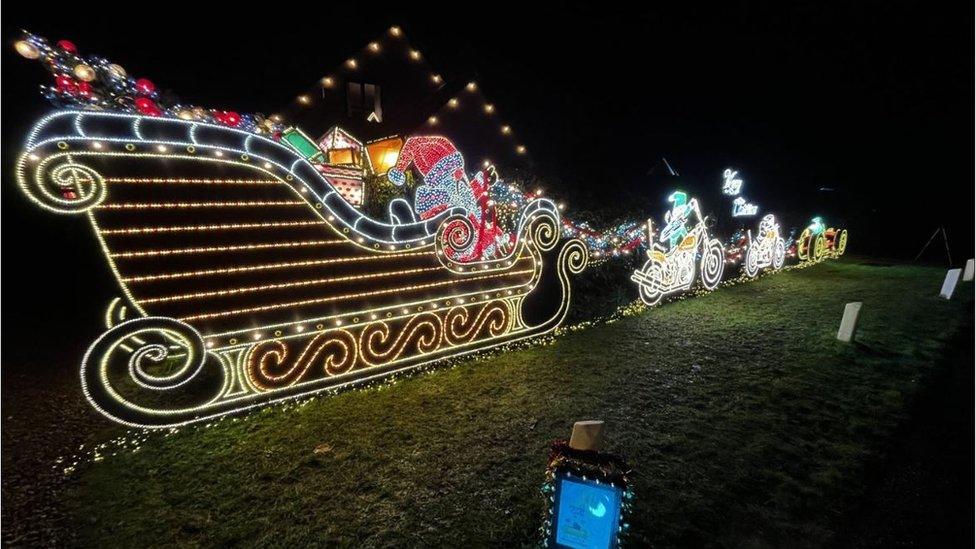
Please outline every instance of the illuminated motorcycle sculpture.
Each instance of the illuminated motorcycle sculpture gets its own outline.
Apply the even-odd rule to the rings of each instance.
[[[692,199],[681,207],[680,215],[673,215],[669,211],[665,218],[667,223],[660,236],[660,240],[673,242],[668,249],[655,240],[652,221],[648,219],[648,234],[651,245],[647,252],[648,260],[642,268],[633,273],[630,279],[638,284],[641,298],[647,305],[656,305],[666,295],[690,289],[699,275],[703,288],[713,290],[721,280],[725,262],[724,250],[720,241],[709,236],[706,224],[706,218],[702,216],[696,199]],[[696,222],[692,229],[684,230],[684,223],[693,214]]]
[[[761,269],[771,267],[775,270],[782,268],[786,254],[786,247],[785,240],[779,235],[779,225],[772,214],[767,214],[762,219],[756,237],[753,237],[751,230],[747,232],[747,240],[748,244],[744,266],[745,274],[750,277],[756,277]]]
[[[837,258],[845,253],[848,236],[846,229],[827,228],[820,217],[814,217],[810,225],[804,229],[797,241],[797,256],[802,261],[819,261],[826,258]]]

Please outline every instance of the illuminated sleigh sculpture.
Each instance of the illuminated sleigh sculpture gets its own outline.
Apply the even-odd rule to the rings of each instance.
[[[846,229],[825,228],[820,218],[818,217],[813,219],[812,223],[802,231],[797,241],[797,256],[802,262],[818,261],[828,258],[837,258],[845,253],[848,237],[848,233]]]
[[[748,244],[744,264],[745,274],[750,277],[756,277],[761,269],[770,267],[774,270],[778,270],[783,267],[786,255],[786,244],[779,232],[779,225],[772,214],[768,214],[761,220],[757,237],[753,237],[751,230],[747,232],[747,240]]]
[[[688,210],[694,214],[697,221],[694,227],[675,246],[668,250],[655,241],[652,221],[648,220],[648,241],[653,243],[647,252],[648,260],[641,269],[632,273],[631,280],[638,284],[641,298],[647,305],[656,305],[665,295],[690,289],[697,278],[701,277],[702,285],[709,290],[714,289],[721,280],[725,262],[725,253],[720,241],[710,237],[696,199],[691,199],[688,204]],[[662,241],[670,237],[669,229],[667,226],[661,236]]]
[[[105,317],[107,329],[88,349],[80,371],[85,397],[106,416],[130,426],[163,427],[199,421],[272,402],[375,379],[435,361],[553,331],[566,315],[570,296],[570,276],[583,270],[588,256],[579,240],[560,240],[558,209],[550,200],[534,200],[521,216],[514,250],[503,258],[464,264],[451,261],[444,250],[465,248],[473,231],[462,211],[449,210],[427,221],[374,220],[349,205],[310,164],[280,143],[245,131],[178,119],[83,111],[58,111],[35,124],[16,171],[21,189],[40,206],[55,212],[88,216],[123,295],[111,303]]]

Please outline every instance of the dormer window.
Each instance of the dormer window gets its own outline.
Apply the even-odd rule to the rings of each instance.
[[[366,83],[348,82],[347,87],[347,115],[350,117],[362,118],[372,122],[381,123],[383,118],[381,94],[380,86]]]

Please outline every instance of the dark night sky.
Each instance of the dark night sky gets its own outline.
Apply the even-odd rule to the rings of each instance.
[[[242,111],[273,112],[392,24],[398,24],[432,64],[444,73],[476,73],[486,92],[516,128],[542,173],[558,177],[562,188],[552,188],[575,206],[574,199],[627,204],[635,196],[663,197],[669,189],[653,188],[645,174],[658,158],[665,155],[681,172],[683,185],[717,186],[722,169],[733,164],[744,176],[750,197],[769,209],[817,214],[851,229],[851,252],[911,258],[938,224],[946,224],[956,257],[973,255],[973,5],[912,2],[775,3],[723,2],[718,7],[661,5],[537,10],[491,3],[439,9],[401,4],[399,9],[355,9],[333,5],[318,14],[297,4],[265,5],[253,16],[246,9],[230,8],[211,13],[175,7],[149,12],[127,6],[102,16],[95,4],[58,14],[47,6],[17,14],[5,9],[3,65],[4,258],[23,257],[52,267],[69,262],[104,276],[85,224],[36,212],[15,190],[11,164],[29,125],[47,108],[36,89],[48,77],[41,68],[18,57],[10,46],[22,27],[49,38],[74,40],[84,52],[102,54],[193,103]],[[12,272],[8,261],[3,284],[8,291]],[[78,286],[97,274],[84,274]]]

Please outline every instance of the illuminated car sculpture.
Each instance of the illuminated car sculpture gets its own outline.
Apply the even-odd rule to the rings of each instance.
[[[638,284],[641,299],[648,305],[656,305],[666,295],[690,289],[700,276],[703,287],[710,290],[715,288],[721,280],[725,263],[725,251],[720,241],[709,236],[705,218],[701,214],[697,199],[685,202],[683,193],[674,193],[671,199],[677,207],[666,215],[666,227],[661,231],[660,240],[671,242],[667,248],[655,240],[652,220],[647,222],[649,240],[652,244],[647,251],[648,259],[644,266],[632,274],[631,280]],[[695,224],[690,230],[685,230],[685,224],[693,215]]]
[[[814,217],[809,226],[802,231],[796,242],[797,256],[801,261],[819,261],[826,258],[837,258],[845,253],[848,237],[848,233],[846,229],[827,228],[820,217]]]
[[[82,361],[81,379],[85,396],[103,414],[126,425],[160,427],[210,419],[226,413],[371,380],[435,361],[546,333],[559,326],[569,308],[571,275],[585,268],[588,254],[581,240],[561,238],[559,210],[549,199],[534,199],[520,214],[514,245],[494,258],[463,262],[454,260],[476,235],[466,211],[454,207],[420,220],[401,210],[384,219],[371,218],[349,204],[329,181],[295,150],[270,137],[212,123],[159,116],[64,109],[44,117],[33,128],[17,164],[17,180],[23,192],[44,210],[87,218],[120,290],[105,314],[106,330],[91,346]]]
[[[744,267],[745,274],[750,277],[756,277],[761,269],[770,267],[775,270],[782,268],[786,258],[786,244],[779,231],[780,227],[773,214],[767,214],[761,220],[757,233],[754,238],[750,229],[747,233],[747,247],[745,256]]]

